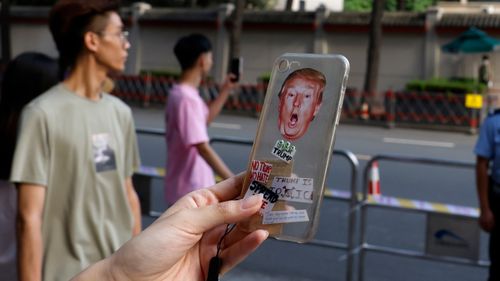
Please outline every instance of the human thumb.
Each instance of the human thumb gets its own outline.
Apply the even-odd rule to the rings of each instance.
[[[191,228],[192,233],[201,234],[219,225],[230,223],[236,223],[250,217],[258,211],[262,204],[263,194],[253,195],[253,196],[238,200],[233,200],[215,204],[199,208],[186,209],[177,213],[179,220],[184,222],[188,221]]]

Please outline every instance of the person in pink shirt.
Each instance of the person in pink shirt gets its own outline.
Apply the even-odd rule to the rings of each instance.
[[[207,131],[207,127],[220,112],[230,92],[237,85],[231,81],[231,73],[225,80],[217,98],[208,105],[200,98],[198,88],[211,69],[213,64],[211,42],[202,34],[192,34],[179,39],[174,48],[174,52],[181,66],[182,72],[179,82],[170,91],[165,114],[166,128],[167,158],[165,182],[165,199],[168,204],[172,204],[189,192],[215,184],[214,172],[223,179],[230,178],[233,174],[209,144],[209,139]]]

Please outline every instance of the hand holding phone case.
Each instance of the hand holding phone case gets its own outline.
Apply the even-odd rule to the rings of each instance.
[[[264,202],[259,214],[254,215],[250,220],[240,223],[240,227],[248,231],[259,229],[267,229],[271,236],[281,239],[299,242],[306,242],[314,236],[319,218],[319,211],[323,195],[325,181],[334,143],[335,130],[339,120],[349,67],[347,59],[340,55],[295,54],[289,53],[281,56],[275,61],[260,118],[258,128],[242,190],[242,197],[260,193],[264,194]]]

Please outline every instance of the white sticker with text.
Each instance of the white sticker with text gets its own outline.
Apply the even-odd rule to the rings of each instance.
[[[264,185],[254,180],[251,183],[244,196],[244,198],[250,197],[250,196],[258,194],[263,194],[263,202],[261,208],[258,212],[262,215],[269,212],[273,209],[275,203],[278,199],[278,195]]]
[[[273,148],[271,152],[273,155],[286,162],[286,163],[290,163],[290,162],[293,158],[296,152],[296,148],[293,144],[288,141],[278,140]]]
[[[313,186],[314,182],[313,178],[303,178],[281,177],[274,177],[272,185],[272,190],[278,195],[280,200],[291,201],[289,202],[313,203]]]
[[[290,211],[272,211],[264,214],[262,223],[265,224],[291,223],[298,222],[305,222],[309,221],[309,218],[306,210],[292,210]]]

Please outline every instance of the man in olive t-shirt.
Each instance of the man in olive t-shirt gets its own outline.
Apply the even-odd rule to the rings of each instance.
[[[90,101],[82,98],[71,92],[61,83],[51,89],[29,104],[24,110],[12,171],[11,181],[19,183],[24,182],[44,186],[46,190],[42,224],[43,250],[43,280],[69,280],[73,275],[92,263],[110,255],[132,237],[133,217],[127,199],[124,179],[131,176],[134,168],[139,164],[133,120],[129,108],[118,99],[105,93],[99,101]]]
[[[135,133],[131,111],[126,105],[116,98],[104,93],[103,89],[109,73],[123,72],[130,44],[119,13],[119,0],[60,0],[52,8],[49,18],[49,26],[59,53],[59,71],[63,81],[27,105],[23,111],[21,123],[11,176],[11,180],[16,183],[18,194],[17,232],[19,281],[66,281],[89,265],[110,255],[129,239],[141,231],[140,204],[131,179],[134,168],[139,164]]]

